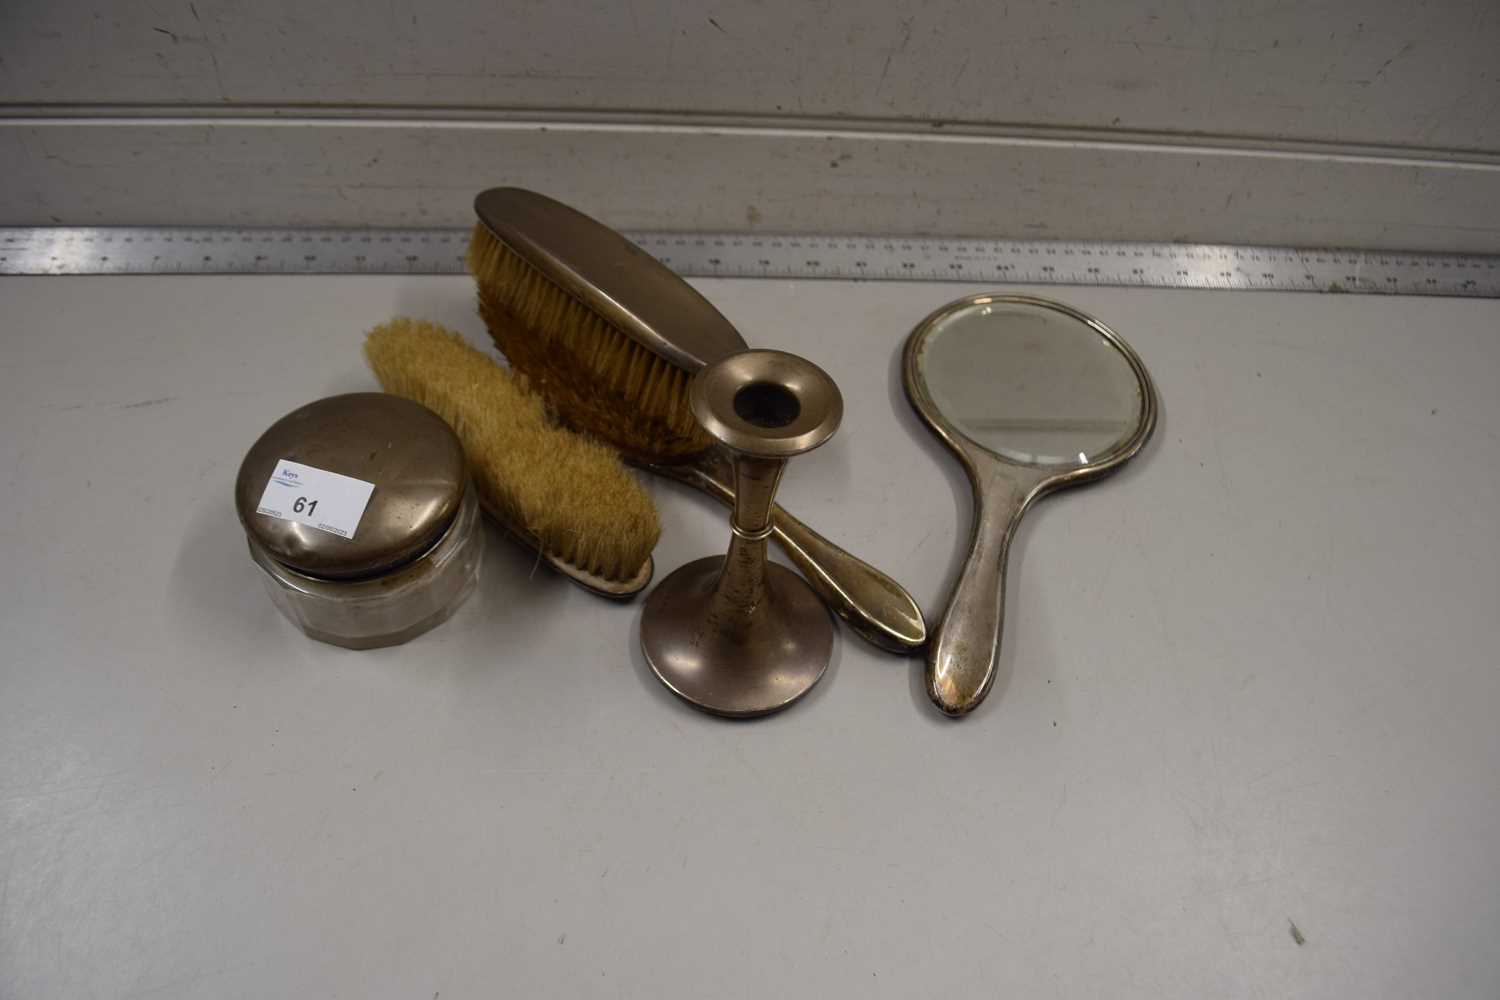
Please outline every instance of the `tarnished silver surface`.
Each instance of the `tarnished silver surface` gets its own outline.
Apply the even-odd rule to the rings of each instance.
[[[240,468],[234,488],[237,510],[248,535],[273,559],[299,573],[326,579],[350,579],[377,575],[410,562],[432,546],[452,522],[465,493],[466,467],[461,442],[441,418],[416,402],[384,393],[354,393],[325,398],[301,407],[275,422],[250,448]],[[354,536],[340,537],[303,524],[257,513],[258,502],[277,463],[284,459],[375,484]]]
[[[641,624],[641,642],[653,671],[670,690],[698,708],[727,717],[756,717],[791,706],[818,682],[830,661],[834,634],[827,609],[796,573],[742,550],[727,557],[713,556],[690,562],[672,573],[647,597]],[[748,615],[743,609],[726,609],[714,598],[729,567],[760,558],[766,575],[762,583],[764,594]]]
[[[536,193],[514,188],[495,188],[478,195],[475,207],[483,226],[549,279],[611,322],[639,344],[688,372],[697,372],[706,364],[747,348],[743,338],[711,304],[663,264],[608,227],[559,202]],[[906,654],[925,643],[926,629],[918,604],[894,580],[783,514],[774,537],[823,598],[863,636],[879,647]],[[714,434],[790,455],[796,451],[805,428],[814,426],[822,415],[806,413],[770,433],[743,434],[744,417],[730,404],[721,417],[705,411],[704,419],[715,421]],[[723,459],[702,452],[675,469],[661,464],[645,466],[722,499],[733,487],[722,473]],[[743,372],[731,366],[715,375],[750,391],[739,399],[742,409],[755,390],[743,382]],[[638,579],[617,595],[627,596],[646,581]],[[785,366],[775,377],[803,378]],[[823,394],[808,400],[837,398]]]
[[[748,351],[723,360],[699,372],[691,387],[692,404],[701,424],[733,455],[736,496],[728,554],[692,562],[669,575],[649,596],[642,614],[641,643],[648,664],[670,690],[704,711],[731,717],[759,716],[787,707],[818,683],[831,657],[834,625],[816,594],[799,576],[766,561],[766,540],[772,534],[772,502],[788,457],[820,446],[836,431],[842,412],[842,398],[832,380],[813,364],[780,351]]]
[[[891,652],[908,655],[921,649],[927,641],[927,625],[918,604],[902,586],[880,570],[849,553],[773,503],[771,536],[824,602],[866,641]],[[709,450],[689,462],[647,466],[651,471],[696,489],[732,508],[735,501],[733,469],[721,450]]]
[[[1156,392],[1142,361],[1118,334],[1100,322],[1064,304],[1036,297],[983,294],[966,297],[937,310],[918,325],[906,343],[903,360],[904,383],[913,408],[960,459],[972,483],[974,512],[968,555],[944,614],[928,645],[926,672],[927,693],[936,706],[951,717],[967,714],[984,700],[994,681],[1004,623],[1006,557],[1018,523],[1032,502],[1053,490],[1092,481],[1119,467],[1141,449],[1154,429],[1158,408]],[[1137,397],[1120,434],[1098,433],[1099,422],[1088,408],[1095,400],[1053,393],[1052,401],[1059,412],[1078,406],[1085,419],[1065,420],[1052,413],[1031,421],[1008,414],[1004,419],[982,421],[946,410],[938,403],[946,387],[931,384],[927,352],[945,324],[964,316],[985,323],[994,307],[992,328],[998,337],[1016,316],[1007,307],[1042,311],[1037,315],[1061,317],[1089,331],[1135,382]],[[1065,434],[1083,433],[1108,442],[1098,454],[1078,453],[1075,459],[1059,455],[1033,453],[1027,462],[989,436],[991,432],[1036,435],[1038,426],[1063,424]],[[997,351],[989,372],[969,365],[964,374],[975,378],[992,377],[998,383],[1017,359]]]
[[[814,448],[835,431],[842,419],[842,398],[829,376],[813,364],[783,351],[755,350],[729,357],[701,372],[691,385],[690,394],[695,415],[709,433],[731,451],[768,458],[790,457]]]
[[[648,349],[690,372],[746,347],[737,330],[704,297],[651,255],[612,229],[562,203],[535,192],[517,188],[490,188],[476,197],[475,211],[483,227],[553,282]]]

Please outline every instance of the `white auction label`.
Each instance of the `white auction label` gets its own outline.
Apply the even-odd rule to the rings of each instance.
[[[346,538],[353,538],[375,484],[283,459],[277,464],[257,507],[259,513],[299,523]]]

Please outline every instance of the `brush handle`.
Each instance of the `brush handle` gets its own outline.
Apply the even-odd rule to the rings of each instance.
[[[927,638],[926,625],[918,604],[895,580],[834,544],[777,505],[772,506],[772,537],[817,593],[857,633],[877,647],[906,655],[921,649]],[[692,487],[733,508],[735,500],[731,469],[716,449],[686,463],[646,466],[652,471]]]

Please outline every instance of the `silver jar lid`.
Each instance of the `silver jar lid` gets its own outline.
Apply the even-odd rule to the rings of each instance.
[[[434,545],[453,522],[463,498],[467,480],[462,444],[443,419],[416,402],[384,393],[355,393],[326,398],[301,407],[274,423],[250,449],[239,470],[235,491],[236,507],[249,538],[278,562],[299,573],[324,579],[345,580],[379,575],[409,563]],[[375,485],[353,536],[346,538],[299,523],[259,513],[257,508],[268,481],[283,459]]]

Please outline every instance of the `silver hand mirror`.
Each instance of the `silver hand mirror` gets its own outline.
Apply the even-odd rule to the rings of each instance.
[[[930,699],[945,713],[958,717],[976,708],[994,681],[1004,620],[1005,566],[1009,545],[1024,512],[1034,500],[1054,490],[1098,479],[1134,456],[1152,434],[1159,404],[1143,362],[1112,329],[1067,305],[1036,297],[980,294],[951,303],[924,319],[908,338],[904,355],[904,383],[913,408],[962,461],[973,488],[974,512],[969,552],[938,629],[929,638],[925,679]]]

